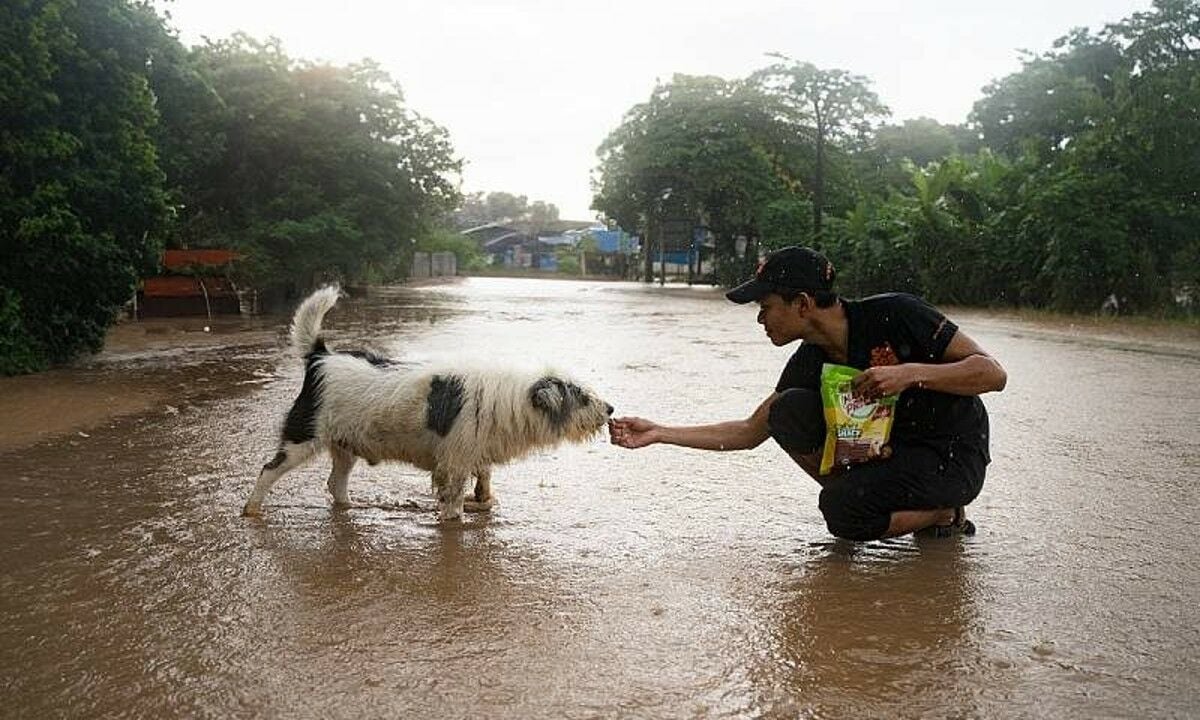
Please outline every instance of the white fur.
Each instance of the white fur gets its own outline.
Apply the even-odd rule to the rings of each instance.
[[[292,346],[299,357],[303,358],[309,353],[318,338],[323,318],[334,306],[339,298],[340,292],[336,286],[327,286],[319,289],[307,298],[298,308],[294,316],[290,331]]]
[[[565,441],[582,441],[597,434],[605,425],[613,409],[591,391],[556,373],[489,368],[455,368],[404,370],[375,364],[354,354],[319,352],[308,359],[310,370],[321,377],[311,438],[299,442],[283,441],[275,459],[264,467],[243,512],[248,515],[260,514],[264,498],[278,478],[327,449],[334,460],[327,486],[337,505],[350,504],[347,488],[349,472],[359,456],[370,462],[403,461],[431,472],[438,499],[440,519],[449,520],[462,516],[466,481],[476,476],[475,501],[491,506],[490,468]],[[291,330],[292,347],[302,356],[307,356],[321,340],[321,320],[338,300],[337,288],[322,288],[305,300],[295,314]],[[430,427],[430,393],[437,380],[461,386],[461,408],[443,435]]]

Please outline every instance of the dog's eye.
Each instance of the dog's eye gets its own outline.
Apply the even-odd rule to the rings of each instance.
[[[591,400],[589,396],[583,389],[576,385],[572,384],[567,386],[571,395],[575,397],[582,406],[586,406],[589,405]]]

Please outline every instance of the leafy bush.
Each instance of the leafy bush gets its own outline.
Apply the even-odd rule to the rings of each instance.
[[[25,330],[21,312],[20,301],[14,292],[6,288],[0,288],[0,375],[12,375],[38,371],[46,367],[45,355],[38,346],[36,340]]]
[[[581,274],[581,267],[578,257],[573,253],[560,253],[557,257],[557,270],[558,274],[577,276]]]
[[[0,137],[0,258],[4,337],[0,363],[5,373],[33,370],[101,347],[105,332],[124,303],[132,297],[137,276],[154,268],[167,213],[166,196],[151,134],[156,115],[145,75],[151,47],[162,28],[158,19],[147,7],[111,0],[82,3],[9,3],[0,12],[5,52],[0,61],[0,104],[4,109],[6,131]]]

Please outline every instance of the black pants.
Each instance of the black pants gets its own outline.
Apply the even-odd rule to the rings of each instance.
[[[830,533],[853,541],[882,538],[889,526],[891,514],[896,511],[951,508],[966,505],[976,497],[982,488],[987,462],[986,454],[978,448],[949,438],[919,443],[891,442],[891,458],[854,465],[841,474],[823,477],[819,505]],[[786,451],[796,454],[818,453],[825,443],[825,420],[819,393],[805,389],[790,389],[783,392],[770,409],[768,422],[772,438]]]

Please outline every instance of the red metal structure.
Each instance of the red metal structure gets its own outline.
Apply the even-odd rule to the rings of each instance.
[[[198,250],[166,250],[162,259],[163,274],[143,279],[138,295],[137,314],[141,317],[209,316],[219,314],[239,314],[241,310],[237,287],[227,275],[230,265],[240,257],[235,251],[221,249],[202,249]]]

